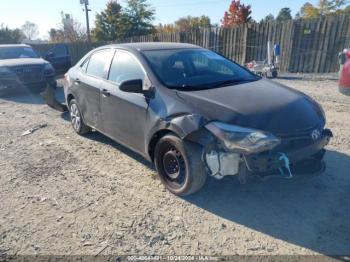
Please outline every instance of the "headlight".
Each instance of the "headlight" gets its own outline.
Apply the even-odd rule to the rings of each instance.
[[[11,73],[11,71],[6,67],[0,67],[0,75],[6,75]]]
[[[209,131],[217,137],[222,143],[226,150],[244,154],[258,153],[270,150],[280,144],[281,140],[271,134],[266,132],[227,124],[219,122],[212,122],[205,126]]]

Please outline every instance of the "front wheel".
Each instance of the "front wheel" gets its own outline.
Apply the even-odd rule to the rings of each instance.
[[[204,185],[206,181],[207,175],[203,166],[201,155],[202,155],[202,148],[198,145],[191,142],[182,140],[178,137],[174,135],[166,135],[160,139],[155,148],[155,156],[154,160],[157,171],[162,182],[169,191],[179,196],[184,196],[192,194],[200,190]]]
[[[71,121],[72,126],[76,133],[77,133],[80,135],[84,135],[90,132],[91,130],[91,128],[87,126],[84,122],[79,109],[77,103],[75,99],[72,99],[69,104],[69,108]]]

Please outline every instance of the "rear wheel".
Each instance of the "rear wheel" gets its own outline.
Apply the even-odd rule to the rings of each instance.
[[[160,139],[156,146],[154,162],[160,178],[162,182],[168,190],[177,195],[184,196],[192,194],[200,190],[206,182],[207,175],[203,166],[201,158],[202,152],[202,148],[198,145],[191,142],[185,141],[174,135],[167,135]]]
[[[80,135],[84,135],[90,132],[91,132],[91,128],[87,126],[84,122],[77,104],[75,99],[72,99],[69,104],[69,108],[71,121],[72,126],[76,133],[77,133]]]

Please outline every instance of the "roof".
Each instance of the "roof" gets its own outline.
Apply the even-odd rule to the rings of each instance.
[[[5,45],[0,44],[0,48],[4,48],[19,47],[30,47],[29,45],[23,44],[3,44]]]
[[[144,42],[139,43],[135,43],[117,44],[111,45],[109,46],[115,47],[131,49],[135,49],[139,51],[159,50],[180,49],[185,49],[202,48],[200,47],[195,45],[182,43],[178,43],[160,42]]]

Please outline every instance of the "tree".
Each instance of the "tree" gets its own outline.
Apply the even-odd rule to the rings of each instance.
[[[105,10],[98,14],[96,14],[95,24],[95,28],[92,33],[93,38],[98,41],[112,41],[120,39],[124,37],[127,33],[127,31],[130,27],[130,23],[127,18],[125,14],[122,12],[122,8],[120,4],[113,0],[107,3]]]
[[[62,21],[58,26],[58,28],[51,28],[49,32],[50,41],[53,42],[79,42],[86,41],[87,37],[85,28],[81,25],[82,24],[73,18],[74,17],[69,16],[69,19],[64,19],[65,15],[62,11]]]
[[[189,16],[183,17],[179,19],[173,24],[159,24],[156,28],[156,32],[166,33],[178,31],[188,31],[193,29],[206,28],[210,27],[212,26],[210,18],[208,16],[202,15],[203,16],[195,17]]]
[[[177,31],[177,29],[175,25],[173,24],[161,24],[161,23],[157,26],[156,26],[155,30],[160,33],[171,33]]]
[[[230,5],[229,10],[225,12],[224,17],[221,21],[222,25],[222,27],[231,27],[246,23],[251,21],[252,20],[250,15],[252,13],[250,5],[247,5],[241,4],[240,0],[233,0]]]
[[[264,18],[260,21],[262,22],[270,22],[275,21],[275,17],[271,14],[268,15]]]
[[[132,36],[145,35],[154,32],[154,27],[152,23],[154,20],[155,10],[148,5],[146,0],[127,0],[127,6],[126,10],[127,17],[130,23],[130,29],[127,35]]]
[[[281,21],[285,21],[290,20],[292,19],[291,10],[292,9],[285,7],[287,8],[282,8],[279,13],[276,19],[276,20],[280,22]]]
[[[0,44],[16,44],[21,42],[25,37],[23,33],[20,29],[10,29],[2,24],[0,24]]]
[[[186,16],[188,17],[183,17],[179,19],[175,22],[175,28],[180,31],[187,31],[193,29],[203,28],[207,27],[211,27],[211,21],[209,17],[204,15],[199,17]]]
[[[127,6],[124,10],[121,5],[115,0],[112,0],[107,3],[106,9],[100,13],[96,15],[95,28],[93,31],[93,38],[98,41],[113,41],[122,39],[126,37],[148,34],[154,32],[154,27],[151,22],[154,20],[154,10],[145,2],[148,0],[127,0]]]
[[[21,28],[23,33],[28,40],[32,40],[38,37],[39,33],[38,26],[36,24],[29,21],[26,21],[24,25]]]
[[[300,17],[303,18],[308,19],[317,18],[321,16],[326,16],[336,14],[346,13],[347,9],[346,8],[342,9],[342,7],[348,2],[345,0],[319,0],[317,7],[309,3],[304,4],[300,11]]]

